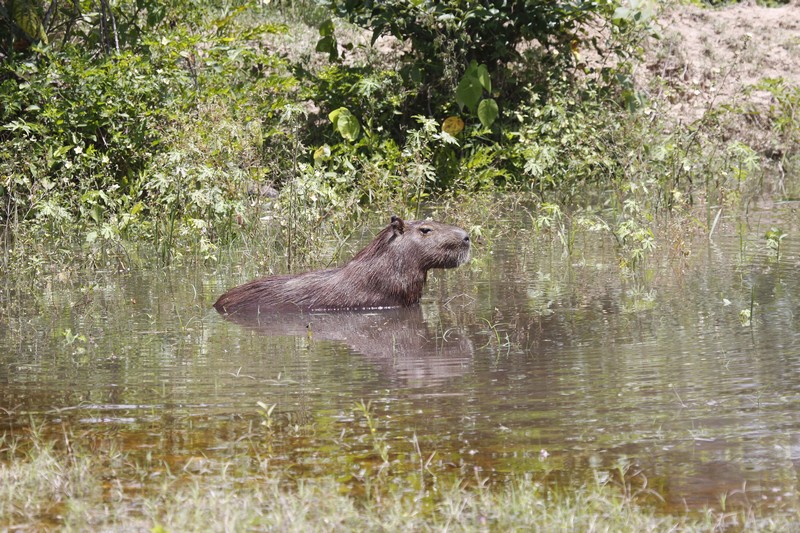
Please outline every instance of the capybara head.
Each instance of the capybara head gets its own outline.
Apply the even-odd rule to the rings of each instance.
[[[415,221],[406,221],[396,216],[392,216],[390,225],[384,228],[369,245],[354,256],[350,264],[374,263],[376,269],[380,264],[387,269],[381,273],[404,271],[413,278],[419,273],[424,273],[433,268],[454,268],[468,261],[470,254],[470,238],[466,231],[458,227],[429,220]]]
[[[400,251],[418,260],[419,269],[427,270],[433,268],[454,268],[469,260],[470,252],[470,239],[467,232],[458,227],[428,220],[418,221],[406,221],[396,216],[392,216],[390,226]]]

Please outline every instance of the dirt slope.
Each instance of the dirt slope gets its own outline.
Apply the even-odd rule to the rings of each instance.
[[[662,92],[672,106],[671,113],[685,120],[698,119],[707,108],[723,103],[742,103],[742,99],[756,105],[768,104],[770,97],[768,92],[755,90],[747,94],[742,90],[757,84],[763,78],[783,78],[789,85],[800,86],[800,1],[795,0],[791,4],[780,7],[764,7],[749,3],[737,4],[721,8],[702,8],[689,5],[674,5],[668,8],[658,17],[661,39],[650,41],[647,47],[646,65],[649,90],[655,93]]]

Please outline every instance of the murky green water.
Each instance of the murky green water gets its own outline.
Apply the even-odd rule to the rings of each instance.
[[[332,475],[354,487],[379,467],[386,452],[393,472],[418,471],[420,454],[435,475],[500,481],[510,475],[528,475],[561,483],[608,475],[621,463],[629,464],[628,476],[639,472],[674,508],[717,506],[722,493],[731,501],[778,505],[797,498],[800,457],[800,246],[797,215],[790,206],[776,214],[752,215],[744,226],[724,219],[712,240],[674,232],[674,239],[663,239],[640,277],[621,275],[614,240],[597,233],[578,233],[570,256],[549,236],[534,237],[525,227],[476,246],[472,263],[431,277],[422,306],[410,310],[269,317],[245,324],[226,321],[209,307],[218,294],[248,278],[253,269],[237,265],[191,271],[178,269],[78,275],[54,274],[44,290],[5,286],[0,327],[0,428],[18,433],[33,422],[56,434],[66,429],[83,439],[113,439],[122,451],[146,454],[182,468],[197,458],[221,459],[249,456],[293,477]],[[788,232],[778,261],[762,237],[772,223]],[[752,309],[752,323],[745,326],[741,312]],[[370,403],[369,420],[356,403]],[[268,416],[256,403],[274,407]]]

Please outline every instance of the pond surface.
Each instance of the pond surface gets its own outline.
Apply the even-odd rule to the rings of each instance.
[[[237,264],[217,268],[94,272],[81,276],[55,273],[39,290],[5,286],[0,327],[0,429],[17,434],[33,423],[56,435],[68,428],[76,439],[113,439],[120,450],[183,467],[199,457],[205,460],[252,457],[294,478],[333,475],[352,488],[386,467],[396,474],[419,472],[421,456],[433,476],[496,481],[522,475],[563,484],[612,475],[627,464],[626,476],[664,496],[667,509],[719,507],[721,494],[730,502],[782,505],[797,501],[800,458],[800,244],[797,215],[790,205],[779,212],[757,214],[742,222],[721,220],[713,238],[690,238],[682,229],[666,235],[635,277],[620,269],[617,245],[608,235],[578,232],[571,254],[565,254],[555,237],[534,234],[519,221],[497,221],[515,228],[474,247],[474,260],[455,271],[432,271],[422,306],[406,310],[259,317],[244,324],[226,320],[210,308],[218,294],[254,275],[253,267]],[[771,224],[787,231],[779,259],[763,238]]]

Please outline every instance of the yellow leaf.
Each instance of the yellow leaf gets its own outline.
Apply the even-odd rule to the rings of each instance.
[[[464,128],[464,121],[458,117],[454,116],[450,116],[443,122],[442,127],[442,131],[454,136],[461,132]]]

